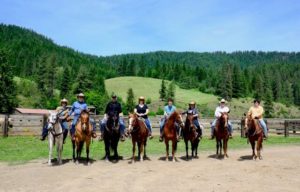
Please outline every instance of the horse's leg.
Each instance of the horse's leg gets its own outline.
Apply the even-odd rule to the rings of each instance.
[[[169,153],[169,141],[165,138],[166,152],[166,161],[168,161]]]
[[[138,159],[140,159],[140,154],[141,146],[141,142],[137,142],[138,150]]]
[[[132,153],[132,163],[136,162],[135,161],[135,151],[136,145],[135,141],[132,140],[132,146],[133,144]]]
[[[49,167],[50,166],[53,164],[51,163],[52,155],[53,143],[53,139],[51,135],[51,132],[48,137],[49,152],[48,163]]]
[[[105,161],[108,162],[109,160],[110,155],[110,151],[109,146],[110,144],[108,140],[105,140]]]
[[[257,155],[260,160],[262,160],[261,152],[262,144],[262,137],[259,137],[257,143]]]
[[[177,144],[177,141],[173,139],[172,142],[172,161],[175,162],[175,155],[177,145],[176,147]]]
[[[252,157],[254,161],[257,157],[255,151],[255,141],[251,139],[250,140],[250,141],[252,149]]]
[[[220,156],[222,156],[222,143],[223,145],[222,140],[221,138],[219,141],[219,146],[220,154],[219,152]]]
[[[147,139],[144,143],[144,157],[145,159],[147,157],[146,152]]]
[[[144,150],[144,142],[141,142],[140,145],[140,152],[139,150],[140,156],[140,161],[143,162],[144,156],[143,154]]]
[[[219,141],[220,140],[216,139],[216,155],[220,154],[219,153]]]
[[[86,147],[87,161],[87,165],[90,165],[90,162],[89,159],[90,161],[89,156],[89,151],[91,150],[89,150],[91,139],[92,138],[88,138],[86,141]]]
[[[61,140],[62,134],[57,140],[57,161],[60,166],[62,163],[62,157],[61,159],[62,151],[61,152],[62,145],[62,138]]]
[[[73,160],[75,163],[76,158],[75,160],[75,141],[72,141],[73,155]]]
[[[226,137],[223,141],[224,157],[227,157],[228,159],[227,148],[228,140]]]
[[[186,152],[186,160],[188,160],[188,140],[185,140],[185,144]]]

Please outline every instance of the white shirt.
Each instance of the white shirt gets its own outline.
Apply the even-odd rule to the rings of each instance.
[[[225,113],[224,112],[228,113],[230,110],[227,106],[221,107],[222,106],[218,106],[215,111],[215,117],[217,118],[221,117],[221,113]]]

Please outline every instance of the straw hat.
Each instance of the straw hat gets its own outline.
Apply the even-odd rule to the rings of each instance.
[[[141,96],[140,96],[138,100],[140,101],[141,100],[145,100],[145,97]]]
[[[68,104],[68,100],[64,98],[60,101],[61,104],[64,103]]]
[[[191,105],[196,105],[196,102],[194,101],[192,101],[188,104]]]
[[[80,97],[84,98],[86,96],[82,93],[79,93],[77,96],[77,98]]]
[[[227,103],[227,101],[223,98],[222,98],[219,103]]]

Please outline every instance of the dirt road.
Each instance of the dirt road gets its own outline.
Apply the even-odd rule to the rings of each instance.
[[[165,192],[174,191],[270,191],[300,191],[300,146],[287,146],[283,147],[275,147],[265,148],[263,152],[263,160],[252,161],[249,155],[250,153],[249,149],[237,150],[229,151],[230,158],[221,160],[214,157],[213,152],[200,152],[200,158],[188,162],[179,157],[177,162],[166,162],[158,156],[150,158],[142,163],[138,162],[131,164],[127,158],[116,163],[107,163],[103,161],[95,161],[89,166],[82,164],[76,165],[72,162],[66,162],[61,166],[55,166],[49,167],[46,162],[48,160],[38,160],[22,165],[16,165],[12,166],[2,163],[0,165],[0,191],[18,191],[23,192],[44,191],[48,192],[61,191],[83,192],[96,191],[101,191],[105,192],[116,191],[118,192],[123,191],[138,192],[142,191],[157,192],[161,191]]]

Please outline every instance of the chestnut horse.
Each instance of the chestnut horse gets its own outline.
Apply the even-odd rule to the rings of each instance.
[[[171,139],[172,143],[172,161],[175,162],[175,154],[177,147],[177,137],[176,124],[174,123],[178,123],[182,129],[184,126],[184,122],[183,124],[182,118],[179,112],[175,111],[176,112],[173,112],[167,120],[164,127],[163,132],[166,148],[166,161],[168,160],[169,156],[169,142]]]
[[[227,149],[228,145],[227,147],[229,137],[228,124],[228,120],[229,118],[228,113],[224,112],[225,113],[222,113],[220,118],[218,118],[214,132],[216,137],[216,153],[220,158],[222,155],[222,145],[223,147],[224,153],[224,157],[227,157],[228,159]]]
[[[194,117],[193,116],[192,114],[188,114],[186,118],[185,125],[182,131],[186,149],[186,158],[188,161],[188,142],[190,141],[191,144],[192,158],[197,158],[197,154],[198,146],[200,140],[197,133],[196,128],[193,122]]]
[[[257,119],[254,119],[250,117],[248,119],[248,137],[251,144],[252,150],[252,158],[256,160],[257,158],[257,156],[260,160],[262,159],[261,152],[263,140],[263,131]],[[255,144],[256,146],[257,155],[256,156],[255,149]],[[257,145],[256,143],[257,140]]]
[[[77,123],[75,127],[75,141],[72,141],[73,147],[73,158],[77,165],[79,163],[79,159],[81,155],[82,149],[85,141],[86,145],[86,149],[87,161],[88,166],[90,164],[89,159],[89,148],[91,141],[92,130],[92,126],[89,121],[89,112],[85,110],[84,109],[81,113]],[[75,156],[75,145],[76,147],[76,159]]]
[[[132,157],[132,163],[136,162],[135,161],[135,155],[136,143],[138,147],[138,157],[142,162],[145,157],[146,157],[146,148],[147,140],[149,132],[143,119],[137,118],[139,117],[135,114],[129,114],[129,128],[128,128],[131,134],[132,138],[132,142],[133,146],[132,151],[133,152]]]
[[[119,117],[117,114],[111,113],[112,114],[108,114],[108,117],[105,129],[104,130],[104,134],[105,152],[105,161],[108,162],[110,158],[110,150],[112,149],[114,153],[114,159],[117,160],[119,159],[118,150],[117,152],[118,143],[120,138],[119,123]]]

